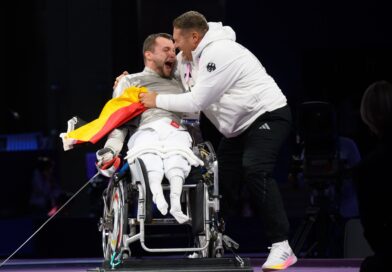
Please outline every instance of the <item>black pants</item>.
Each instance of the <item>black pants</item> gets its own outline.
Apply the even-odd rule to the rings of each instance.
[[[247,130],[237,137],[231,138],[222,138],[218,150],[218,158],[220,191],[222,196],[221,207],[223,217],[228,217],[236,214],[240,205],[240,200],[241,182],[245,181],[249,192],[250,196],[255,204],[260,215],[266,231],[265,235],[269,239],[271,243],[288,240],[289,224],[277,183],[272,176],[279,152],[283,144],[286,140],[291,130],[291,114],[289,106],[285,106],[272,112],[268,112],[259,117]]]

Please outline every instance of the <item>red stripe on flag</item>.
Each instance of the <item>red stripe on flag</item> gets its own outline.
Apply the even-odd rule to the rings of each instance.
[[[116,128],[140,114],[147,109],[139,102],[135,103],[133,103],[130,105],[119,109],[112,114],[110,116],[104,125],[89,141],[90,142],[94,144],[107,134],[112,130]]]

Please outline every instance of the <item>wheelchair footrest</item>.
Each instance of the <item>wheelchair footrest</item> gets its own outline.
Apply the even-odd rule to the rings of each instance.
[[[111,268],[109,262],[104,262],[102,268],[98,268],[98,270],[87,270],[90,271],[97,271],[101,272],[110,271],[135,271],[152,272],[156,271],[165,272],[178,271],[207,272],[205,271],[217,272],[240,271],[249,272],[253,271],[252,267],[248,258],[243,259],[244,262],[242,267],[234,258],[199,258],[195,259],[187,258],[172,258],[162,258],[130,259],[124,260],[122,264],[121,264],[113,270]]]

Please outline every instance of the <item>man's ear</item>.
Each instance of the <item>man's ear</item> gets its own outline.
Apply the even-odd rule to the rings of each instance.
[[[192,39],[192,40],[194,43],[198,43],[200,39],[201,36],[200,35],[197,31],[192,31],[191,35]]]
[[[150,51],[145,51],[144,54],[145,59],[147,60],[151,60],[152,58],[152,52]]]

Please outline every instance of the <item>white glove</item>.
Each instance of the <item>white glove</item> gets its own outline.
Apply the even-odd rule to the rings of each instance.
[[[111,148],[107,147],[101,149],[96,152],[96,157],[98,162],[97,163],[98,166],[101,166],[106,163],[110,161],[115,157],[115,153]]]

